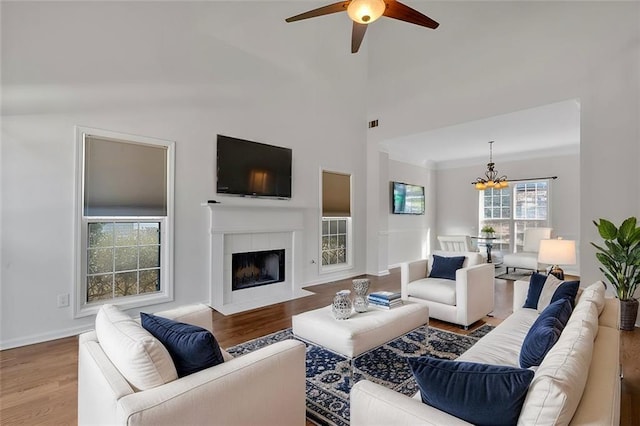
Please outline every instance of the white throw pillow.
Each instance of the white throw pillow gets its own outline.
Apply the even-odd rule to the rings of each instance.
[[[605,289],[604,285],[601,281],[597,281],[584,289],[578,300],[577,304],[579,304],[586,300],[593,302],[596,306],[598,310],[598,316],[602,313],[605,303]]]
[[[518,425],[567,425],[575,413],[585,388],[592,355],[594,340],[592,328],[585,323],[575,321],[571,324],[567,324],[558,341],[547,354],[536,371],[518,421]]]
[[[101,307],[96,317],[96,334],[103,351],[128,382],[137,390],[143,390],[150,389],[177,379],[177,372],[170,355],[166,348],[137,322],[114,305],[106,304]]]
[[[560,280],[552,274],[549,274],[546,279],[544,285],[538,301],[537,308],[538,313],[540,313],[549,305],[554,294],[556,290],[564,281]]]

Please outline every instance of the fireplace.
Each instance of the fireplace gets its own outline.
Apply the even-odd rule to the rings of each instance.
[[[239,253],[232,253],[232,291],[234,291],[276,283],[285,281],[285,249],[270,250]]]

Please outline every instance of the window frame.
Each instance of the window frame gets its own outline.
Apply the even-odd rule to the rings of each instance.
[[[352,240],[352,217],[335,217],[331,216],[325,217],[321,217],[320,230],[320,257],[319,264],[321,269],[321,273],[328,273],[350,269],[353,265],[353,257],[352,253],[353,249]],[[329,221],[332,220],[346,220],[346,230],[345,234],[346,238],[345,247],[345,262],[327,265],[324,265],[322,261],[323,254],[322,239],[324,235],[322,230],[322,226],[325,221]],[[328,235],[332,235],[330,232]]]
[[[75,130],[76,148],[76,163],[75,176],[76,180],[75,209],[74,285],[73,298],[73,309],[74,319],[96,314],[101,306],[108,303],[116,305],[125,310],[133,308],[169,302],[174,300],[174,281],[173,277],[174,265],[174,192],[175,160],[175,142],[171,141],[148,137],[119,133],[106,130],[77,126]],[[85,148],[85,136],[91,136],[108,139],[113,139],[126,143],[165,147],[167,151],[166,164],[167,203],[166,216],[86,216],[84,210]],[[88,249],[88,226],[90,222],[160,222],[160,291],[152,293],[118,297],[91,302],[87,302],[87,279],[88,262],[86,254]]]
[[[318,274],[323,275],[353,269],[354,248],[353,241],[353,173],[338,171],[321,167],[319,171],[319,195],[320,213],[318,234],[319,238],[318,243]],[[349,208],[350,216],[323,216],[323,172],[345,175],[349,177]],[[346,262],[337,264],[327,265],[322,265],[322,256],[323,250],[322,243],[323,233],[322,228],[324,220],[334,220],[337,219],[346,219]]]

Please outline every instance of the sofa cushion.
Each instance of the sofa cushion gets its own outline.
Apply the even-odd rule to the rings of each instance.
[[[456,280],[456,271],[462,267],[465,259],[465,256],[444,257],[433,254],[433,262],[429,276],[431,278],[440,278],[452,280]]]
[[[554,302],[561,299],[565,299],[569,300],[572,306],[574,307],[580,283],[580,281],[565,281],[557,287],[551,299],[550,303]]]
[[[531,277],[526,300],[523,308],[537,309],[540,313],[551,303],[561,298],[566,298],[570,299],[573,306],[579,286],[579,281],[562,281],[550,274],[546,275],[537,273],[533,273]]]
[[[601,281],[597,281],[584,289],[577,302],[578,304],[582,302],[580,301],[587,300],[592,302],[596,305],[598,312],[598,316],[602,313],[605,303],[605,286]]]
[[[567,282],[559,279],[550,273],[546,279],[541,292],[537,307],[538,312],[542,312],[550,303],[561,298],[566,297],[571,300],[572,306],[575,302],[575,298],[579,285],[579,281]]]
[[[540,365],[545,356],[548,352],[558,340],[571,314],[572,310],[571,302],[567,299],[561,299],[550,304],[538,317],[529,330],[523,342],[519,358],[520,367],[527,368]]]
[[[580,401],[587,380],[594,343],[593,330],[581,321],[568,322],[558,341],[548,353],[536,371],[518,421],[518,425],[546,425],[569,424]]]
[[[183,377],[196,372],[219,364],[224,362],[218,343],[213,335],[206,329],[192,325],[153,315],[141,313],[141,323],[144,328],[163,343],[169,352],[174,363],[179,377]]]
[[[109,304],[104,304],[99,310],[95,321],[96,334],[101,347],[112,363],[136,390],[144,390],[153,388],[177,379],[177,373],[173,362],[169,353],[162,343],[147,331],[139,324],[116,306]]]
[[[407,286],[407,291],[409,296],[453,306],[456,306],[456,282],[447,279],[435,278],[425,278],[409,283]]]
[[[530,283],[528,289],[527,297],[523,306],[525,308],[537,309],[537,305],[544,285],[547,278],[546,275],[542,274],[536,272],[531,275],[530,279]]]
[[[529,385],[534,375],[533,371],[511,367],[436,359],[428,357],[409,358],[408,361],[420,390],[422,402],[476,425],[512,425],[516,423],[526,396]]]
[[[582,324],[591,328],[595,339],[599,330],[599,319],[597,305],[590,300],[582,298],[576,306],[569,320],[569,323],[577,322]]]

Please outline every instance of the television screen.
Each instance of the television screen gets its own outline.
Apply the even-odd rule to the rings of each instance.
[[[292,149],[280,147],[219,135],[217,135],[217,193],[260,197],[291,198]]]
[[[414,185],[398,182],[392,182],[392,212],[395,214],[409,214],[422,215],[425,211],[425,203],[424,186]]]

